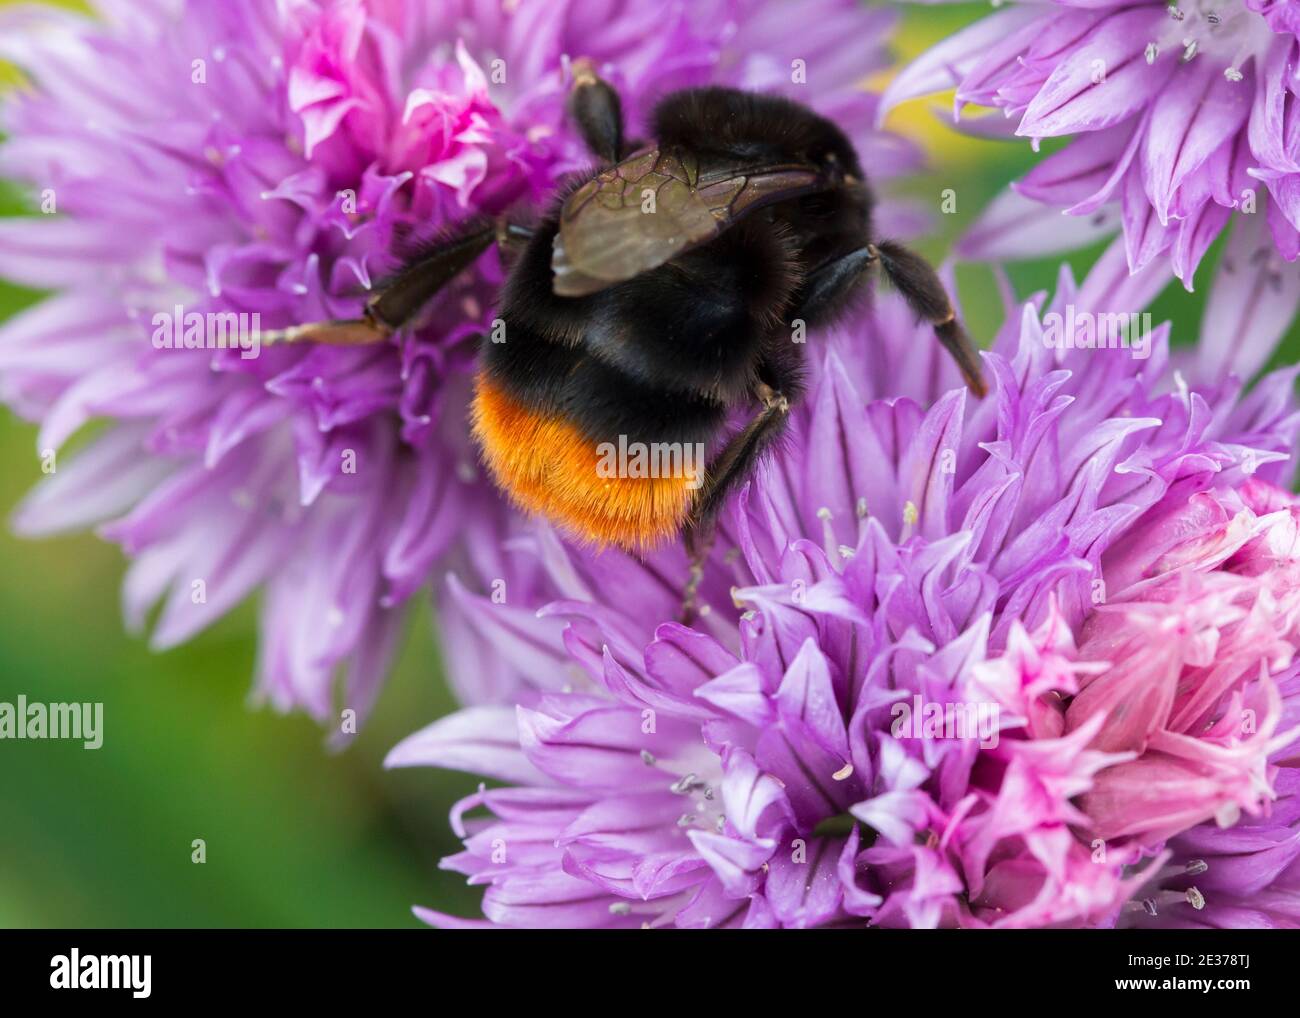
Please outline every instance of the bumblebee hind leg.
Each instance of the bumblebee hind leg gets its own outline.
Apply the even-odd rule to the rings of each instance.
[[[301,342],[346,346],[380,343],[412,320],[433,297],[456,276],[470,266],[494,241],[507,249],[526,242],[531,233],[527,228],[501,219],[495,220],[477,219],[425,245],[408,259],[389,279],[383,282],[369,301],[361,318],[311,323],[271,332],[262,337],[262,345]]]
[[[690,625],[699,613],[698,599],[700,586],[704,577],[704,566],[711,551],[715,535],[715,528],[711,525],[701,526],[692,522],[688,524],[684,534],[684,542],[689,564],[689,570],[687,582],[683,590],[682,603],[679,613],[679,621],[684,625]]]
[[[593,62],[587,58],[581,58],[572,63],[573,85],[569,101],[569,111],[587,146],[594,154],[607,164],[617,163],[624,154],[624,130],[621,103],[617,91],[596,73]]]

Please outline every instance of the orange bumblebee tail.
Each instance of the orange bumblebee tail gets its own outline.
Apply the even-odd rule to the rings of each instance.
[[[477,378],[471,415],[473,433],[487,465],[498,485],[524,510],[547,517],[571,537],[600,547],[611,545],[634,551],[647,551],[677,535],[686,524],[703,473],[680,472],[680,476],[629,477],[610,469],[612,443],[594,443],[561,415],[533,409],[510,395],[481,372]]]

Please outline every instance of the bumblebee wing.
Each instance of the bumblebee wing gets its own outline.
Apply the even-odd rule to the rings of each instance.
[[[802,165],[716,169],[701,175],[696,160],[689,154],[658,148],[638,153],[602,173],[574,192],[563,205],[552,255],[555,294],[572,297],[588,295],[663,264],[679,254],[715,238],[747,212],[778,201],[826,188],[831,181],[812,167]]]
[[[583,296],[665,263],[685,249],[715,237],[722,227],[695,190],[697,175],[694,161],[657,148],[635,155],[598,175],[571,195],[561,210],[559,229],[553,247],[554,293],[563,296]]]

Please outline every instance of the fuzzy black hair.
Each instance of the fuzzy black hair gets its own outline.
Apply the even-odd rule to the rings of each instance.
[[[660,101],[653,114],[654,133],[661,144],[679,146],[703,157],[749,159],[772,158],[821,164],[831,155],[847,173],[862,177],[858,156],[847,136],[833,123],[800,104],[786,98],[719,87],[707,87],[674,92]]]

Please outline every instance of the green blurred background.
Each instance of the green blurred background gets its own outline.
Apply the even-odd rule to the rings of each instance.
[[[0,701],[103,701],[107,739],[97,752],[69,742],[0,740],[0,926],[143,927],[155,926],[418,927],[408,908],[415,902],[466,915],[476,914],[480,893],[437,867],[437,859],[458,847],[445,822],[449,805],[478,784],[471,776],[421,769],[384,772],[381,758],[397,740],[452,709],[431,634],[427,600],[413,606],[398,666],[366,728],[347,751],[332,754],[313,722],[247,706],[255,643],[255,608],[246,605],[184,647],[159,655],[122,630],[117,594],[125,566],[118,550],[86,534],[40,542],[21,542],[0,527]],[[935,233],[917,246],[938,260],[990,198],[1035,161],[1027,144],[968,140],[943,127],[926,99],[897,110],[890,124],[927,148],[931,170],[901,183],[902,189],[935,209]],[[6,515],[41,477],[32,427],[0,408],[0,511]],[[990,10],[983,3],[907,9],[896,49],[903,59]],[[962,301],[973,335],[989,337],[1002,316],[988,269],[972,265],[958,270]],[[1156,304],[1157,318],[1172,319],[1177,343],[1195,338],[1204,296],[1169,287]],[[1008,267],[1019,294],[1054,284],[1057,263],[1046,261]],[[0,320],[38,299],[38,295],[0,283]],[[21,214],[30,207],[24,193],[0,183],[0,215]],[[958,190],[957,214],[937,215],[941,191]],[[1300,349],[1300,330],[1293,328],[1277,360],[1293,360]],[[1069,257],[1080,279],[1100,247]],[[206,840],[207,863],[191,863],[191,842]],[[1197,275],[1209,280],[1216,250]],[[16,80],[0,67],[0,88]]]

